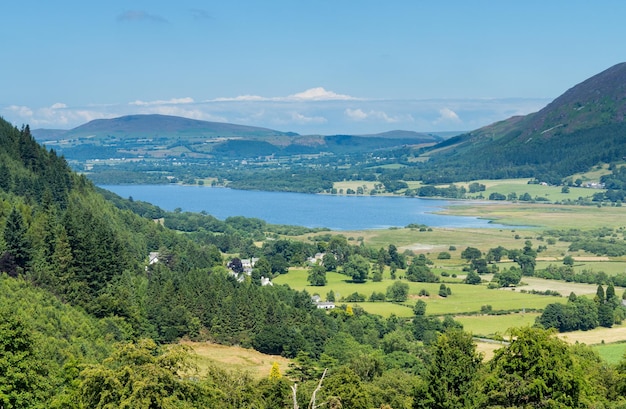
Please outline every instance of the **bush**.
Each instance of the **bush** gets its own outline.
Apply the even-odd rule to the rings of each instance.
[[[344,301],[349,302],[364,302],[366,298],[365,295],[361,294],[357,293],[359,292],[355,292],[349,295],[344,298]]]
[[[451,258],[451,256],[449,252],[440,252],[437,257],[437,259],[442,260],[452,259]]]

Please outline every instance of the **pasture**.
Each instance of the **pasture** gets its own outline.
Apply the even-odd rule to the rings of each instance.
[[[486,284],[476,285],[471,285],[459,283],[445,283],[452,290],[452,294],[445,298],[438,295],[440,283],[426,283],[403,281],[409,285],[409,298],[403,305],[387,302],[363,302],[357,303],[341,301],[340,299],[356,292],[363,295],[368,299],[373,292],[378,292],[386,293],[387,288],[392,284],[393,280],[386,278],[379,282],[368,281],[364,283],[352,283],[347,276],[333,272],[327,273],[328,284],[324,286],[309,286],[307,280],[308,271],[304,269],[291,269],[288,274],[277,277],[273,280],[275,284],[286,284],[297,290],[305,290],[312,295],[317,294],[324,300],[331,289],[335,295],[338,304],[346,303],[359,306],[369,312],[387,317],[393,314],[400,317],[412,317],[412,307],[420,298],[427,303],[427,315],[436,315],[477,313],[481,311],[482,306],[490,305],[494,311],[507,310],[527,310],[543,309],[546,305],[556,302],[566,302],[566,297],[556,297],[524,293],[519,290],[526,287],[520,287],[516,290],[488,289]],[[563,295],[567,296],[572,290],[578,295],[595,294],[596,286],[580,284],[575,287],[566,287],[570,291]],[[535,279],[534,283],[545,282],[544,286],[548,289],[558,291],[564,283],[558,281]],[[422,288],[431,295],[427,296],[418,296]]]
[[[463,316],[456,316],[455,319],[463,324],[463,329],[476,337],[494,338],[500,336],[505,336],[507,330],[511,328],[515,328],[534,325],[535,319],[541,314],[537,313],[515,313],[513,314],[495,316],[485,315]]]
[[[527,192],[533,199],[537,197],[542,197],[551,202],[569,200],[576,200],[580,197],[585,198],[589,198],[600,190],[580,187],[569,187],[569,193],[562,193],[562,186],[549,186],[538,184],[528,184],[528,179],[504,179],[500,180],[481,180],[475,181],[486,186],[485,191],[479,193],[485,198],[488,198],[491,193],[499,193],[507,196],[514,192],[518,197]],[[475,193],[467,195],[476,198],[479,195]],[[459,184],[469,190],[468,184]]]
[[[434,228],[424,231],[414,228],[398,228],[362,231],[332,232],[354,238],[362,238],[365,245],[375,248],[386,248],[391,244],[407,254],[424,254],[435,263],[431,267],[435,274],[448,273],[449,277],[441,277],[443,282],[452,289],[452,294],[446,298],[438,296],[439,283],[415,283],[404,280],[409,286],[409,298],[403,305],[386,302],[365,302],[356,303],[368,312],[387,317],[393,314],[400,317],[412,317],[412,305],[420,298],[427,303],[426,314],[437,316],[451,314],[464,325],[466,330],[479,337],[496,337],[507,332],[508,328],[533,324],[541,309],[553,302],[565,303],[570,293],[591,297],[596,294],[597,285],[573,283],[524,276],[519,287],[508,289],[488,289],[486,284],[491,278],[490,274],[482,276],[484,282],[480,285],[468,285],[460,283],[465,273],[461,270],[468,264],[461,257],[461,252],[468,246],[476,247],[485,253],[491,248],[502,246],[508,249],[522,249],[528,239],[534,248],[541,246],[545,248],[538,256],[536,269],[542,269],[551,264],[562,265],[563,257],[569,254],[575,258],[574,270],[578,272],[584,270],[603,271],[610,276],[626,272],[626,257],[602,257],[583,251],[569,252],[569,243],[545,233],[549,229],[574,229],[589,230],[601,227],[617,228],[626,226],[626,207],[606,206],[580,206],[539,203],[517,203],[460,201],[441,212],[446,214],[481,217],[510,227],[476,229]],[[385,292],[392,282],[387,268],[381,282],[352,283],[347,276],[336,273],[327,273],[327,286],[313,287],[307,284],[307,269],[293,269],[287,274],[274,279],[276,284],[288,284],[293,288],[320,295],[323,300],[332,288],[337,300],[357,291],[368,299],[373,292]],[[591,345],[609,362],[618,362],[626,349],[626,325],[620,325],[610,329],[604,328],[558,334],[569,343],[579,342]],[[520,180],[500,181],[480,181],[488,188],[483,194],[486,198],[490,191],[524,193],[556,200],[591,196],[597,189],[570,188],[570,193],[561,193],[561,187],[530,185]],[[500,344],[491,342],[478,342],[478,347],[489,359]],[[488,305],[495,311],[520,311],[507,315],[480,315],[481,307]],[[558,291],[562,297],[529,294],[533,291]],[[452,258],[445,260],[436,259],[439,252],[448,252]],[[509,261],[499,263],[500,270],[514,264]],[[429,292],[429,296],[417,296],[422,288]],[[624,288],[616,287],[619,297],[624,293]],[[398,269],[397,276],[402,279],[404,272]]]
[[[244,348],[237,346],[229,346],[203,342],[180,341],[181,343],[192,348],[196,364],[200,375],[204,375],[211,366],[215,365],[220,368],[225,368],[230,371],[250,374],[253,378],[260,379],[269,376],[271,368],[274,362],[278,363],[281,373],[284,374],[289,367],[290,360],[281,356],[267,355],[251,349]]]
[[[491,202],[485,203],[468,201],[461,204],[447,208],[441,213],[456,215],[481,217],[492,220],[497,223],[515,226],[532,226],[532,230],[540,232],[545,229],[568,229],[572,228],[585,229],[592,229],[604,226],[615,228],[626,226],[626,207],[606,206],[582,206],[533,203],[507,203]]]
[[[604,361],[610,364],[616,364],[625,358],[626,350],[626,342],[617,342],[619,343],[605,344],[601,344],[593,345],[592,347],[600,356]]]

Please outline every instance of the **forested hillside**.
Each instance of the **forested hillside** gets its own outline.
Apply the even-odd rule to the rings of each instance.
[[[327,234],[307,243],[288,239],[288,235],[307,233],[306,229],[284,226],[270,226],[259,220],[236,217],[221,221],[205,214],[169,213],[149,204],[127,200],[99,191],[84,177],[71,172],[62,157],[36,144],[27,126],[19,130],[0,119],[0,405],[4,408],[293,408],[320,405],[331,408],[413,408],[502,407],[617,408],[626,406],[626,361],[615,367],[605,365],[592,350],[582,345],[570,346],[541,328],[518,328],[490,362],[484,362],[471,338],[452,317],[426,316],[425,303],[416,303],[411,319],[370,315],[358,307],[344,305],[327,312],[314,306],[308,293],[295,291],[285,286],[260,286],[261,276],[272,277],[322,251],[328,253],[324,264],[312,269],[311,279],[323,278],[326,269],[340,268],[354,282],[367,279],[371,263],[380,268],[407,268],[406,258],[393,246],[381,250],[350,243],[344,236]],[[294,359],[287,374],[274,370],[263,380],[213,366],[200,376],[189,350],[176,342],[182,338],[240,345]],[[425,280],[433,276],[425,256],[415,257],[406,273],[408,280]],[[243,257],[259,258],[250,276],[240,275]],[[396,301],[402,300],[402,282],[388,293]],[[525,253],[516,255],[521,267],[524,260]],[[150,262],[149,253],[158,255]]]

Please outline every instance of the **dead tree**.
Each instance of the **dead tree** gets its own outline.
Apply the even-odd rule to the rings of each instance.
[[[308,406],[308,409],[316,409],[320,407],[326,403],[319,404],[321,405],[316,405],[316,397],[317,393],[321,390],[323,380],[327,372],[327,367],[321,376],[321,377],[317,386],[313,392],[311,399]],[[291,386],[293,399],[293,409],[299,409],[297,401],[297,384],[293,383],[295,384]]]

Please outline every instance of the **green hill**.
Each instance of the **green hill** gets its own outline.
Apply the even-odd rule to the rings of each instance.
[[[521,117],[514,117],[465,134],[459,135],[432,147],[428,152],[429,162],[424,173],[424,180],[430,182],[446,182],[484,178],[534,177],[550,182],[558,181],[575,173],[586,171],[597,164],[623,160],[626,155],[626,124],[624,118],[626,111],[626,63],[620,63],[576,85],[538,112]]]
[[[131,115],[108,119],[100,119],[94,120],[65,132],[62,137],[66,139],[85,137],[99,138],[108,137],[124,138],[141,137],[145,138],[156,137],[188,137],[193,138],[236,137],[246,137],[250,138],[274,136],[292,136],[296,134],[277,131],[265,128],[240,125],[226,123],[205,121],[166,115],[150,114],[148,115]],[[35,138],[39,139],[39,134],[46,137],[46,130],[34,130]]]
[[[265,128],[196,120],[180,117],[160,115],[131,115],[117,118],[94,120],[67,131],[44,129],[32,130],[36,139],[55,149],[69,160],[80,161],[115,158],[192,158],[196,160],[216,158],[253,158],[272,155],[287,156],[304,154],[369,152],[373,150],[394,148],[409,145],[432,144],[444,139],[436,135],[405,131],[392,131],[380,134],[357,136],[338,135],[332,136],[311,135],[301,136],[292,132],[283,132]]]

